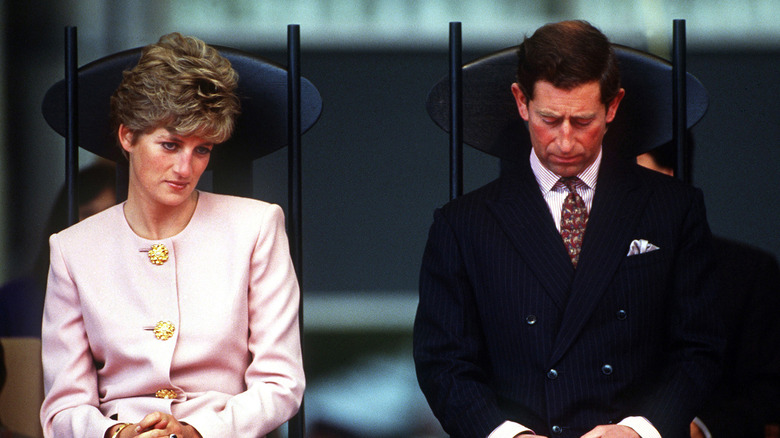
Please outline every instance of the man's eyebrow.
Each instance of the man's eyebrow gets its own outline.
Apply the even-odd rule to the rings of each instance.
[[[536,111],[536,112],[539,116],[544,117],[558,118],[562,116],[552,111],[541,109],[537,110]]]
[[[546,110],[536,110],[536,112],[539,116],[544,117],[557,118],[561,118],[561,115],[552,111]],[[576,119],[592,119],[596,118],[596,113],[585,113],[581,114],[575,114],[570,117]]]

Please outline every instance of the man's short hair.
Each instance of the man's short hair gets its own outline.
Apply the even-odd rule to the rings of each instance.
[[[569,90],[586,83],[596,81],[600,83],[601,101],[606,105],[616,97],[620,89],[620,75],[617,58],[608,39],[603,33],[586,21],[576,20],[547,24],[536,30],[531,37],[526,37],[518,50],[518,63],[517,78],[519,86],[528,100],[532,100],[536,81],[547,81],[557,88]]]

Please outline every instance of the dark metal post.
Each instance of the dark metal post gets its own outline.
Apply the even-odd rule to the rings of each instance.
[[[675,174],[682,181],[690,184],[691,180],[687,143],[687,86],[686,45],[685,20],[675,19],[673,23],[673,48],[672,52],[673,100],[673,142],[676,148],[677,154]]]
[[[301,290],[301,298],[299,308],[299,324],[301,336],[303,343],[303,308],[302,241],[301,150],[301,82],[300,59],[300,26],[290,24],[288,28],[288,178],[289,200],[289,235],[292,260]],[[303,438],[305,434],[305,423],[304,406],[302,402],[299,412],[288,422],[288,435],[292,438]]]
[[[450,88],[450,200],[462,195],[463,191],[463,126],[462,103],[462,47],[461,22],[450,22],[449,35],[449,66]]]
[[[67,216],[68,226],[78,222],[78,187],[77,183],[78,173],[78,76],[77,53],[77,29],[73,26],[66,26],[65,31],[65,69],[67,113],[66,128],[66,150],[65,155],[66,167],[65,171],[67,199]]]

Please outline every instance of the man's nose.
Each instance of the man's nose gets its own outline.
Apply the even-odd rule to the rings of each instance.
[[[571,124],[568,120],[564,120],[561,124],[558,136],[558,143],[559,147],[562,152],[569,152],[574,145],[573,136],[573,130]]]

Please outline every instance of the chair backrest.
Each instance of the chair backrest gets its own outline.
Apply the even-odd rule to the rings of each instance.
[[[288,30],[288,68],[267,59],[231,48],[215,46],[221,54],[229,60],[239,76],[237,93],[241,101],[241,114],[237,121],[232,138],[214,150],[209,166],[213,173],[213,188],[215,192],[253,198],[252,161],[288,146],[288,205],[287,221],[292,260],[303,294],[302,271],[302,248],[301,170],[300,137],[317,122],[322,111],[322,100],[318,90],[311,82],[300,76],[300,38],[298,25],[289,25]],[[69,159],[69,154],[77,154],[77,146],[117,163],[117,196],[119,202],[127,196],[127,163],[116,142],[116,134],[111,132],[109,119],[110,97],[122,79],[122,72],[136,65],[140,57],[142,48],[131,49],[99,59],[73,71],[67,70],[75,55],[75,28],[69,26],[66,30],[66,78],[54,84],[46,93],[42,106],[43,117],[51,127],[66,138],[66,177],[75,179],[77,160]],[[303,405],[298,413],[289,423],[289,437],[302,437],[304,430]],[[76,195],[70,197],[70,209],[77,212]],[[303,334],[303,302],[301,298],[299,323]],[[76,187],[75,182],[68,181],[66,185]]]
[[[30,437],[42,437],[43,434],[39,418],[40,409],[43,399],[43,382],[41,356],[41,340],[37,338],[13,337],[15,338],[0,338],[4,359],[4,366],[7,374],[5,383],[0,394],[0,422],[11,431]]]
[[[229,60],[239,75],[238,92],[241,99],[241,113],[232,138],[216,149],[210,165],[214,172],[215,191],[251,196],[251,176],[237,171],[234,166],[251,166],[252,161],[283,148],[290,142],[288,130],[288,73],[285,68],[269,60],[230,48],[216,46],[222,55]],[[99,156],[126,166],[126,161],[116,143],[116,134],[110,131],[109,114],[109,98],[121,81],[123,71],[133,67],[139,60],[142,48],[135,48],[96,60],[78,69],[78,146]],[[66,80],[60,80],[47,91],[41,109],[45,119],[52,128],[63,136],[67,135],[67,118]],[[317,122],[322,110],[322,101],[318,91],[310,81],[301,77],[301,135]]]
[[[492,53],[462,66],[462,141],[470,146],[506,161],[513,162],[527,158],[522,155],[530,146],[530,138],[526,127],[519,115],[510,88],[516,77],[518,47],[514,46]],[[627,92],[604,139],[604,148],[617,148],[626,156],[636,156],[673,140],[673,65],[662,58],[618,44],[612,44],[618,57],[621,74],[621,85]],[[450,75],[444,77],[431,88],[426,104],[429,115],[439,127],[452,134],[451,111],[452,93]],[[708,106],[708,94],[698,78],[686,73],[687,130],[696,124],[705,114]],[[449,46],[460,48],[458,43]]]

